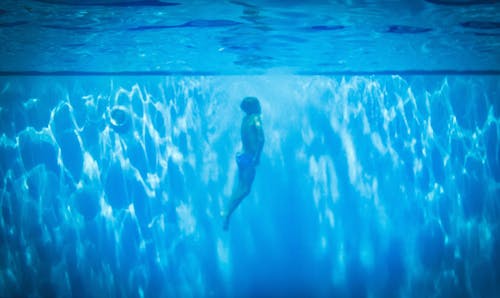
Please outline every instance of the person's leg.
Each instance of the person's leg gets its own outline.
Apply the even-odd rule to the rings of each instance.
[[[239,179],[237,187],[235,191],[229,201],[224,215],[225,215],[223,228],[226,230],[228,228],[230,217],[234,211],[241,202],[250,192],[253,181],[255,174],[255,168],[250,168],[239,172]]]
[[[245,196],[246,197],[249,193],[250,191],[250,187],[243,182],[239,184],[238,188],[233,195],[228,203],[226,213],[227,211],[227,217],[229,218],[230,216],[241,202]]]

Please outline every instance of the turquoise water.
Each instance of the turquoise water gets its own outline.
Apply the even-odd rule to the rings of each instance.
[[[497,297],[500,290],[500,125],[499,4],[495,1],[419,1],[404,5],[394,1],[317,1],[307,4],[261,1],[257,4],[239,1],[207,2],[115,1],[8,1],[0,10],[0,121],[0,297]],[[240,126],[243,114],[238,105],[245,95],[260,98],[266,141],[252,190],[233,215],[229,231],[223,231],[220,213],[237,183],[236,153],[241,149]]]

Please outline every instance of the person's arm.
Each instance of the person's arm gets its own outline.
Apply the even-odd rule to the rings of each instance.
[[[255,117],[254,124],[255,134],[256,132],[257,148],[256,153],[254,159],[254,165],[258,165],[260,161],[260,157],[263,147],[265,141],[264,134],[260,117]]]

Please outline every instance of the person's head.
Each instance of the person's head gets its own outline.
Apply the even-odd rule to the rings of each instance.
[[[261,109],[259,101],[256,97],[245,97],[242,101],[240,105],[240,107],[245,113],[250,114],[259,114],[261,113]]]

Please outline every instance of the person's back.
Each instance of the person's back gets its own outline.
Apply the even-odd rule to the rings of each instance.
[[[255,168],[259,163],[264,141],[264,136],[260,114],[261,113],[260,104],[257,98],[253,97],[245,97],[240,106],[242,110],[246,112],[246,114],[242,121],[241,130],[242,148],[242,152],[237,155],[236,159],[238,166],[238,185],[231,198],[228,204],[227,211],[222,213],[224,220],[224,229],[228,228],[230,217],[243,198],[249,194],[255,175]]]

